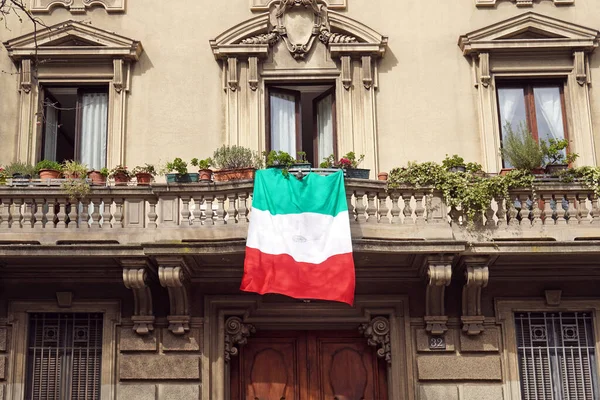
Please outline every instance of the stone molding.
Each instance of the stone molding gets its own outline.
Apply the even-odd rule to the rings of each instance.
[[[73,14],[80,14],[84,13],[89,9],[95,6],[102,6],[108,13],[121,12],[125,12],[125,0],[32,0],[31,8],[30,9],[32,13],[50,13],[53,8],[58,7],[63,7],[68,9]]]
[[[484,256],[482,257],[469,257],[463,260],[459,268],[463,268],[466,280],[462,294],[462,313],[461,320],[463,324],[462,330],[468,335],[477,335],[484,331],[485,316],[483,316],[481,309],[481,290],[487,286],[489,278],[489,270],[487,264],[490,262],[488,257]]]
[[[476,6],[480,8],[490,7],[494,7],[503,0],[475,0]],[[506,0],[514,3],[518,7],[532,7],[534,3],[534,0]],[[575,0],[551,0],[556,6],[569,5],[573,5],[575,2]]]
[[[579,153],[578,165],[596,165],[596,160],[589,94],[589,87],[591,83],[589,56],[598,46],[600,41],[600,34],[598,30],[581,26],[533,12],[528,12],[460,36],[458,45],[471,64],[474,85],[478,92],[481,123],[481,141],[483,145],[484,169],[489,172],[499,172],[502,167],[498,151],[500,147],[500,127],[496,94],[496,79],[530,79],[551,77],[566,80],[564,93],[566,94],[568,131],[577,133],[571,139],[573,146],[571,151]],[[554,57],[557,63],[548,63],[548,56]]]
[[[41,29],[36,34],[31,33],[14,38],[3,43],[10,57],[17,66],[19,73],[19,90],[21,94],[19,102],[20,115],[17,145],[17,157],[19,161],[35,164],[40,150],[43,124],[38,123],[44,114],[38,108],[43,84],[61,75],[61,82],[79,84],[83,75],[88,83],[108,84],[109,94],[108,127],[107,165],[123,164],[124,157],[126,95],[129,91],[131,63],[138,60],[143,50],[140,42],[76,21],[70,20]],[[73,76],[71,65],[75,61],[83,61],[85,71]],[[86,44],[77,46],[70,45],[74,40]],[[107,75],[105,65],[111,65],[111,74]],[[42,62],[50,59],[53,62]]]
[[[278,3],[281,0],[251,0],[251,11],[267,11],[274,4]],[[341,10],[346,9],[347,5],[347,0],[319,0],[319,3],[323,3],[330,9],[334,9]],[[300,3],[306,0],[291,0],[296,3]]]
[[[124,284],[127,288],[132,290],[134,298],[134,314],[131,318],[134,324],[133,329],[137,334],[144,335],[151,333],[154,329],[155,316],[153,314],[152,294],[150,289],[147,284],[148,282],[148,273],[149,265],[146,259],[128,259],[120,261],[123,268],[123,278]]]
[[[377,347],[377,356],[385,360],[389,364],[391,364],[392,358],[390,335],[390,321],[385,317],[379,316],[374,318],[368,323],[366,323],[359,326],[359,332],[366,337],[370,346]]]
[[[246,344],[247,344],[248,339],[252,334],[256,332],[256,328],[251,324],[245,324],[240,317],[233,316],[228,318],[225,322],[225,335],[224,339],[225,349],[225,362],[227,363],[230,361],[232,356],[237,356],[239,352],[238,348]]]
[[[187,266],[182,258],[176,257],[158,257],[157,262],[159,266],[158,274],[161,286],[167,288],[169,294],[170,304],[170,313],[167,317],[169,324],[168,328],[174,335],[182,335],[190,330],[190,316],[188,302],[188,297],[185,272]]]
[[[426,323],[426,331],[435,336],[443,335],[448,329],[447,324],[448,318],[445,312],[445,288],[450,285],[452,276],[452,262],[451,257],[443,257],[441,258],[436,257],[426,259],[425,264],[425,268],[427,281],[426,298],[426,313],[424,319]]]

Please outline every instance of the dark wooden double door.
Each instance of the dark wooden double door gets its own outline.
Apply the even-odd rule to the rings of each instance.
[[[385,362],[377,358],[375,348],[368,345],[366,339],[353,331],[263,331],[250,338],[247,344],[240,349],[239,357],[232,360],[230,373],[231,379],[231,400],[387,400],[386,369]]]

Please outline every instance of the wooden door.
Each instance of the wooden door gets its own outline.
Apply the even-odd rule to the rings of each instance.
[[[231,400],[387,400],[386,371],[385,363],[377,358],[375,348],[368,346],[366,339],[351,331],[264,331],[249,339],[248,344],[241,348],[237,359],[232,359],[231,370]]]

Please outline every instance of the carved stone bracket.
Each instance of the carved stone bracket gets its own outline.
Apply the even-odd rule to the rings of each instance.
[[[386,360],[388,364],[391,364],[391,351],[390,328],[390,323],[387,318],[379,316],[372,319],[370,323],[366,323],[359,326],[359,332],[367,338],[369,346],[377,347],[377,355],[378,357]]]
[[[459,268],[464,269],[466,282],[463,288],[462,299],[462,315],[461,320],[463,324],[463,331],[469,335],[479,335],[484,329],[484,325],[485,318],[482,314],[481,309],[481,290],[487,286],[489,278],[489,272],[487,264],[489,263],[488,257],[469,257],[462,260]]]
[[[134,259],[130,260],[120,260],[123,267],[123,279],[125,286],[133,291],[134,301],[134,313],[132,320],[134,324],[133,329],[137,334],[144,335],[148,334],[154,330],[154,324],[155,318],[153,314],[152,297],[151,291],[147,284],[148,276],[148,264],[146,260],[141,259]]]
[[[225,345],[225,362],[229,362],[232,356],[237,356],[239,352],[238,348],[246,344],[249,336],[257,331],[253,325],[243,323],[242,319],[236,316],[228,318],[225,322],[225,337],[224,341]]]
[[[444,298],[445,292],[445,287],[450,285],[452,274],[451,260],[446,258],[440,259],[428,259],[426,262],[426,273],[428,281],[426,292],[426,314],[425,318],[426,326],[426,331],[433,335],[443,335],[447,330],[447,324],[448,318],[445,314],[445,302]]]
[[[167,317],[169,324],[168,328],[174,335],[183,335],[190,329],[189,324],[190,320],[187,289],[185,285],[185,271],[184,273],[185,262],[181,259],[176,257],[172,258],[157,259],[159,266],[158,274],[161,285],[168,289],[170,301],[170,313]]]

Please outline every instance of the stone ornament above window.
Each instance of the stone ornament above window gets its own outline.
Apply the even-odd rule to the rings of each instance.
[[[251,11],[264,11],[269,10],[270,6],[274,3],[278,2],[278,0],[251,0]],[[346,9],[347,5],[347,0],[319,0],[319,3],[327,5],[328,8],[334,10],[342,10]],[[290,3],[297,3],[301,4],[304,0],[291,0]]]
[[[72,13],[84,13],[89,9],[95,6],[100,6],[106,9],[107,12],[121,12],[125,11],[125,0],[32,0],[31,11],[35,13],[48,13],[55,7],[65,7]]]
[[[479,7],[495,7],[497,3],[504,1],[502,0],[475,0],[476,6]],[[518,7],[532,7],[534,2],[533,0],[504,0],[509,1],[513,3]],[[575,0],[551,0],[554,4],[558,6],[563,5],[573,5]]]

